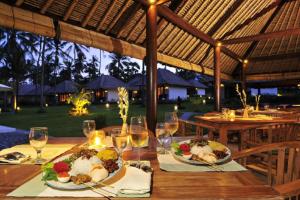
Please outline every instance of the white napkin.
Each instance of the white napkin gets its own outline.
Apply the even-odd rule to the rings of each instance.
[[[30,156],[26,155],[24,158],[20,158],[17,160],[6,160],[5,158],[1,157],[0,158],[0,162],[6,163],[9,164],[20,164],[30,159]]]
[[[114,187],[116,193],[129,194],[143,194],[148,193],[150,192],[151,180],[151,173],[147,173],[135,167],[127,166],[126,169],[126,175],[112,186]]]

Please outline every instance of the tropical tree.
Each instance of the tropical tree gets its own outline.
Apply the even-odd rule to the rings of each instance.
[[[72,61],[68,60],[64,60],[63,63],[62,67],[64,68],[59,72],[59,81],[70,80],[72,80]]]
[[[180,69],[176,69],[176,74],[180,76],[182,78],[186,80],[195,79],[196,77],[196,73],[188,70]]]
[[[96,56],[92,56],[92,57],[86,65],[86,69],[84,71],[87,75],[87,79],[90,80],[95,79],[97,77],[98,65],[99,67],[98,58],[97,60]]]
[[[78,83],[83,83],[84,81],[84,79],[83,74],[82,74],[87,67],[86,62],[86,57],[83,53],[79,53],[76,58],[74,63],[72,67],[72,74],[74,78],[74,81]]]
[[[106,69],[108,69],[110,75],[111,75],[117,78],[126,82],[127,82],[139,71],[140,67],[136,62],[132,62],[128,56],[123,56],[119,54],[113,53],[112,52],[109,56],[109,57],[111,60],[111,61],[106,67]]]
[[[14,90],[14,109],[16,109],[18,100],[19,86],[20,82],[26,79],[28,75],[30,67],[31,62],[26,61],[29,60],[33,60],[33,56],[34,52],[37,52],[36,46],[36,42],[35,38],[33,34],[19,31],[12,29],[3,29],[2,27],[0,37],[0,48],[1,46],[0,54],[0,62],[3,66],[1,70],[4,73],[0,76],[6,76],[6,80],[10,80],[13,82]]]

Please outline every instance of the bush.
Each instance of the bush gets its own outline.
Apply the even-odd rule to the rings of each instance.
[[[94,118],[96,125],[96,129],[101,129],[107,126],[106,117],[105,115],[101,114],[99,115],[98,115]]]

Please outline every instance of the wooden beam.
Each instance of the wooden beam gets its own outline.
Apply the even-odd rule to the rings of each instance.
[[[45,14],[48,8],[50,7],[54,0],[47,0],[43,7],[42,8],[40,12],[43,14]]]
[[[23,4],[24,0],[17,0],[15,4],[17,6],[21,6]]]
[[[108,33],[114,26],[121,17],[131,2],[132,1],[125,1],[125,5],[123,5],[121,10],[119,11],[117,15],[113,20],[105,31],[105,34],[109,34]],[[97,30],[98,31],[101,29]]]
[[[247,86],[250,88],[265,88],[282,87],[297,87],[297,86],[299,83],[300,76],[296,79],[287,79],[283,80],[281,79],[277,80],[273,80],[265,81],[264,80],[260,81],[249,81],[247,82]]]
[[[220,18],[217,23],[215,23],[211,29],[206,33],[211,36],[212,36],[218,31],[220,27],[226,23],[226,22],[230,17],[240,6],[243,2],[245,0],[236,0],[231,6]],[[188,60],[192,57],[193,57],[202,44],[200,42],[196,47],[195,46],[191,52],[190,52],[186,58]],[[205,55],[200,62],[201,64],[208,56],[210,51],[210,47],[206,52]]]
[[[296,52],[296,53],[279,54],[275,55],[271,55],[255,57],[250,57],[249,60],[252,61],[264,61],[281,60],[294,58],[298,58],[300,61],[300,52]]]
[[[221,108],[221,80],[220,76],[221,72],[220,68],[221,62],[221,57],[220,52],[221,54],[221,48],[220,46],[216,46],[214,50],[214,89],[215,107],[215,111],[220,112]]]
[[[132,6],[130,10],[130,8],[127,9],[131,11],[126,13],[128,14],[126,19],[125,19],[124,23],[120,24],[119,30],[118,30],[117,34],[117,38],[121,38],[120,37],[124,30],[131,21],[135,15],[137,11],[141,8],[141,4],[139,3],[134,4],[130,5]]]
[[[174,24],[185,31],[194,36],[211,45],[214,46],[216,45],[216,41],[208,35],[201,31],[196,28],[187,22],[167,7],[161,4],[158,8],[158,14],[162,17],[163,17],[170,22]],[[230,57],[241,62],[242,60],[238,55],[227,48],[222,46],[221,51]],[[145,0],[136,0],[134,1],[139,2],[145,6],[149,5],[148,4]]]
[[[293,29],[289,29],[281,31],[264,33],[255,35],[247,36],[243,37],[224,40],[221,42],[225,45],[228,45],[241,43],[257,41],[263,40],[267,40],[284,37],[286,36],[299,35],[300,35],[300,28],[297,28]]]
[[[107,11],[104,15],[104,16],[100,21],[98,25],[96,30],[99,31],[104,24],[104,23],[107,19],[108,17],[111,13],[113,9],[115,4],[116,4],[116,1],[114,0],[112,0],[110,5],[109,6],[108,10]]]
[[[65,21],[69,20],[68,19],[71,15],[75,7],[79,0],[73,0],[70,6],[69,6],[63,19]]]
[[[156,4],[158,5],[166,3],[172,0],[158,0]]]
[[[96,0],[89,12],[84,19],[81,25],[83,26],[81,27],[85,27],[88,23],[90,19],[96,11],[99,6],[101,2],[101,0]]]
[[[260,74],[248,74],[246,80],[249,81],[271,81],[282,80],[280,81],[294,79],[300,80],[300,71],[296,71],[298,72],[286,72],[278,73]]]
[[[147,76],[147,85],[146,83],[147,89],[147,121],[148,129],[153,133],[155,133],[157,118],[157,5],[153,4],[153,5],[148,6],[146,10],[146,33],[147,37],[146,48],[146,54]]]

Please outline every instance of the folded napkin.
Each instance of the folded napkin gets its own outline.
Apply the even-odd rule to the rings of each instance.
[[[37,154],[34,148],[32,147],[28,144],[23,144],[25,145],[17,145],[13,147],[1,150],[0,152],[0,156],[3,155],[14,152],[19,152],[25,155],[26,155],[27,159],[26,160],[22,160],[22,162],[11,162],[8,164],[32,164],[34,159],[36,158]],[[74,144],[48,144],[43,148],[42,153],[42,158],[46,159],[46,161],[48,161],[52,159],[69,150],[75,146]]]
[[[159,163],[160,169],[167,171],[180,172],[202,172],[213,171],[217,171],[217,169],[224,171],[245,171],[248,170],[233,160],[227,163],[221,164],[214,167],[212,167],[204,165],[195,165],[184,163],[175,159],[172,155],[173,154],[158,154],[157,156]]]
[[[124,194],[145,194],[150,192],[151,180],[151,173],[149,173],[142,171],[142,170],[135,167],[128,166],[127,168],[126,166],[126,175],[121,179],[113,185],[115,190],[114,192]]]
[[[30,159],[30,156],[29,155],[25,155],[25,157],[19,157],[15,160],[10,160],[5,157],[5,155],[7,155],[9,154],[4,154],[4,155],[0,156],[0,163],[7,164],[20,164]],[[8,153],[10,154],[12,153]]]

